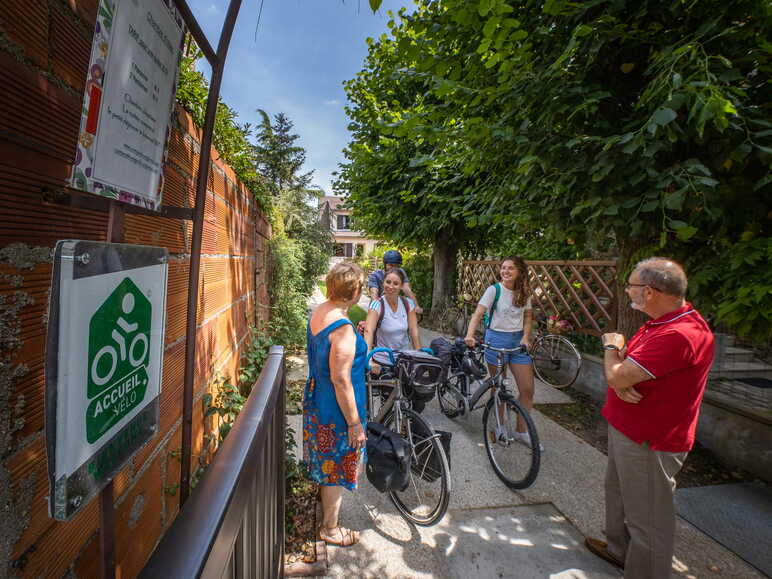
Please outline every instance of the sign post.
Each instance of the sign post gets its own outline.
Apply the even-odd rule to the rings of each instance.
[[[50,306],[46,359],[46,438],[51,484],[50,515],[59,520],[68,520],[94,496],[157,431],[163,354],[168,251],[164,248],[72,240],[59,242],[56,248]]]

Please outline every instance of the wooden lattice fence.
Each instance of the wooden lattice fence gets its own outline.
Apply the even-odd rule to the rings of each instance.
[[[617,278],[616,261],[527,261],[534,308],[546,316],[555,315],[570,322],[574,330],[594,335],[598,335],[616,328],[617,298],[616,294]],[[499,279],[499,261],[482,261],[472,260],[462,262],[458,279],[458,295],[463,299],[476,302],[488,286]]]

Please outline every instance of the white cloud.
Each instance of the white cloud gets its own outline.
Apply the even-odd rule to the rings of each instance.
[[[341,104],[341,101],[338,99],[330,99],[332,100],[328,100],[324,101],[324,105],[327,106],[336,106]]]
[[[221,12],[220,8],[215,4],[211,3],[206,11],[210,14],[220,14]]]

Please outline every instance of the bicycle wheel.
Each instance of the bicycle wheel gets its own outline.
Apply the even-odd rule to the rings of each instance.
[[[464,408],[463,402],[459,397],[460,395],[455,391],[463,392],[465,383],[469,378],[463,374],[450,375],[449,377],[438,386],[438,400],[440,408],[443,414],[449,418],[454,418],[463,413]],[[452,386],[455,390],[451,389]]]
[[[401,424],[395,429],[395,412],[391,412],[383,423],[386,427],[396,431],[411,442],[412,461],[409,484],[404,491],[388,491],[390,498],[403,517],[417,525],[426,526],[432,525],[441,519],[447,511],[451,488],[449,464],[439,437],[424,419],[412,410],[404,409],[401,413]]]
[[[542,381],[556,388],[563,388],[572,385],[577,378],[581,365],[581,357],[575,346],[567,338],[554,334],[549,334],[539,338],[533,347],[532,354],[535,374]]]
[[[511,489],[523,489],[532,485],[536,478],[540,467],[540,450],[538,434],[530,416],[516,400],[510,398],[502,400],[499,406],[499,416],[497,421],[493,397],[486,406],[483,417],[483,433],[486,451],[494,470],[499,478]],[[527,444],[517,437],[525,435],[516,431],[518,420],[530,437],[531,445]]]

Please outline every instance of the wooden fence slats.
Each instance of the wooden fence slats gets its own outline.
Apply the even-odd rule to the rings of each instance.
[[[570,305],[561,291],[556,282],[549,273],[545,266],[540,266],[548,281],[554,290],[557,296],[565,307],[565,312],[569,314],[574,321],[574,328],[582,327],[581,323],[577,317],[574,310]]]
[[[534,307],[545,315],[555,315],[560,318],[572,320],[577,331],[598,335],[615,327],[617,298],[615,293],[617,270],[616,262],[608,260],[568,261],[543,260],[526,261],[529,268],[529,277],[533,290],[532,296]],[[467,260],[460,263],[457,295],[461,296],[468,294],[475,302],[487,287],[498,279],[499,262],[488,260]]]
[[[580,308],[587,318],[593,329],[599,332],[602,331],[594,318],[587,308],[583,301],[577,293],[571,281],[566,276],[561,268],[556,268],[557,273],[564,282],[575,302]]]
[[[611,319],[611,315],[600,302],[588,283],[575,266],[571,265],[570,268],[575,276],[582,285],[583,290],[593,302],[605,318]]]

